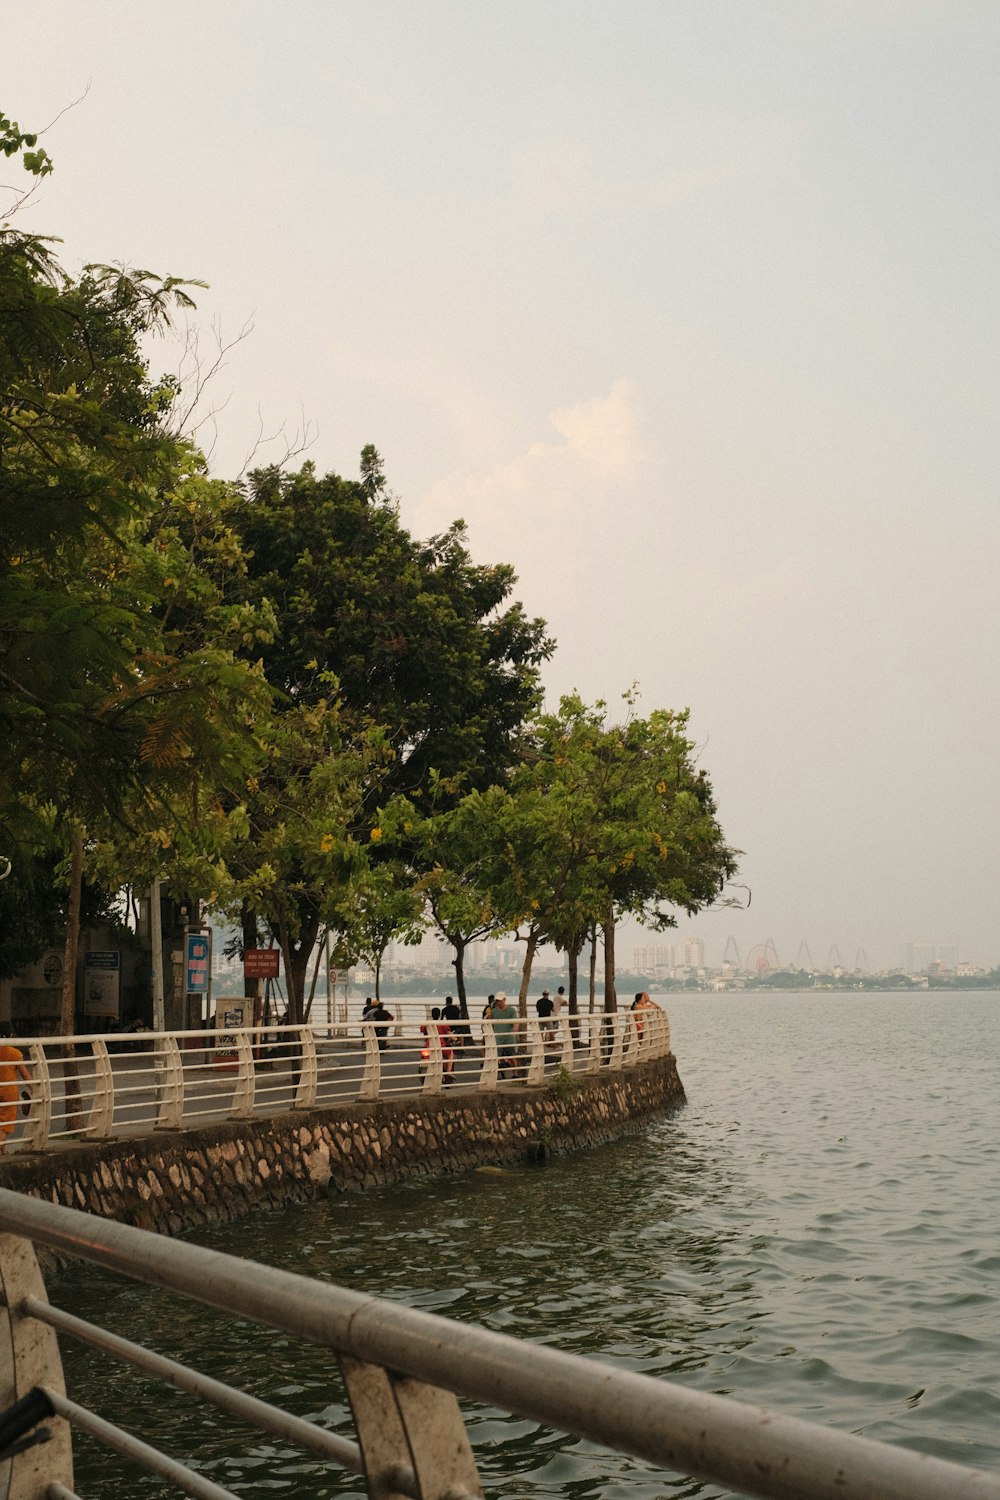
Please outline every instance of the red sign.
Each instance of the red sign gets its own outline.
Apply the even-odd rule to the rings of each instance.
[[[248,949],[244,951],[243,965],[245,978],[251,979],[262,978],[278,978],[280,970],[280,951],[277,947],[265,949]]]

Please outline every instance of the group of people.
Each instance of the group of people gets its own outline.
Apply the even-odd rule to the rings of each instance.
[[[472,1028],[452,995],[447,995],[443,1007],[434,1006],[431,1010],[429,1023],[420,1024],[420,1032],[427,1040],[420,1053],[421,1062],[425,1067],[431,1057],[430,1030],[436,1031],[440,1042],[443,1079],[446,1086],[455,1083],[456,1056],[473,1046]],[[491,1024],[496,1042],[500,1078],[514,1078],[522,1061],[520,1040],[524,1024],[505,993],[489,994],[481,1018]],[[548,1047],[558,1043],[559,1017],[567,1000],[564,986],[559,986],[554,996],[546,988],[535,1003],[544,1045]],[[394,1018],[381,1001],[367,997],[361,1021],[374,1024],[379,1050],[388,1047],[388,1027]],[[644,1028],[644,1011],[657,1008],[646,991],[636,993],[631,1009],[636,1015],[636,1028],[641,1038]]]
[[[394,1019],[393,1015],[384,1005],[380,999],[374,999],[368,995],[365,1002],[361,1018],[363,1023],[369,1023],[374,1025],[377,1044],[380,1051],[385,1051],[388,1046],[388,1028]]]

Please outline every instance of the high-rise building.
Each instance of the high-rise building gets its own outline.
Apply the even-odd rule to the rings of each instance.
[[[636,973],[665,973],[673,969],[675,960],[673,944],[648,944],[635,947],[633,951],[633,967]]]
[[[691,968],[703,968],[705,964],[705,953],[703,940],[698,939],[689,939],[684,942],[684,964]]]

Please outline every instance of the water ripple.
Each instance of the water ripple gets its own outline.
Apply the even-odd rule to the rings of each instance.
[[[1000,1465],[1000,1329],[995,1228],[1000,1204],[999,1144],[985,1125],[994,1114],[992,1062],[1000,1043],[1000,996],[683,997],[671,1007],[676,1048],[691,1103],[682,1113],[616,1145],[554,1162],[544,1171],[471,1172],[265,1215],[198,1236],[202,1242],[557,1347],[985,1468]],[[142,1333],[153,1345],[344,1432],[351,1431],[332,1357],[171,1302],[87,1268],[64,1275],[56,1299],[85,1314],[96,1302],[116,1330]],[[356,1478],[339,1478],[281,1445],[245,1440],[219,1417],[104,1366],[97,1355],[73,1349],[66,1358],[71,1389],[100,1391],[102,1408],[134,1430],[155,1430],[167,1448],[198,1453],[200,1466],[240,1494],[277,1488],[292,1499],[361,1493]],[[646,1500],[727,1494],[707,1484],[656,1474],[644,1465],[497,1412],[471,1407],[467,1418],[485,1483],[519,1495]],[[132,1500],[151,1491],[122,1477],[117,1464],[84,1444],[76,1464],[81,1490]]]

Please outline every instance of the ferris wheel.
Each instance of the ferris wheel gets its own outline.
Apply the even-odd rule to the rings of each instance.
[[[780,962],[772,940],[754,946],[747,955],[745,968],[750,974],[766,975],[779,969]]]

